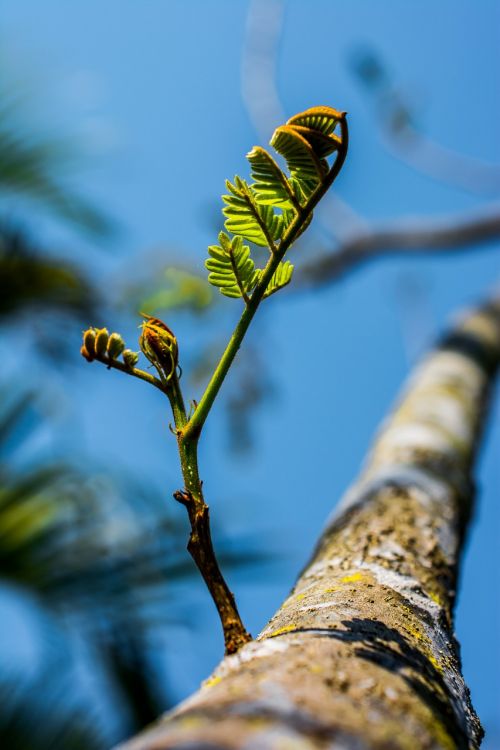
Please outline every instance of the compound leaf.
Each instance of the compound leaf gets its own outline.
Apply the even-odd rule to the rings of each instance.
[[[259,277],[259,271],[255,269],[254,263],[250,255],[250,248],[243,244],[243,239],[241,235],[236,235],[231,239],[222,231],[218,238],[220,244],[208,247],[209,257],[205,264],[209,272],[208,280],[212,285],[216,286],[223,295],[236,298],[242,297],[248,302],[248,296],[256,285]]]
[[[245,181],[235,176],[235,182],[225,181],[230,194],[221,196],[226,205],[222,212],[227,218],[225,226],[228,231],[240,235],[245,239],[261,246],[272,247],[275,241],[281,239],[283,220],[281,215],[275,214],[272,206],[259,204],[252,190]]]
[[[276,270],[273,275],[263,296],[268,297],[291,282],[294,266],[288,261],[283,261],[285,262],[280,262]]]

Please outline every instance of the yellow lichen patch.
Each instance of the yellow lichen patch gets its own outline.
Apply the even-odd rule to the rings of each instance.
[[[443,602],[440,596],[436,593],[432,591],[428,591],[430,592],[427,592],[429,597],[439,606],[442,607],[444,606]]]
[[[420,626],[416,626],[411,624],[411,620],[409,618],[403,626],[406,632],[410,634],[414,638],[418,641],[422,641],[426,640],[424,636],[421,631]],[[411,615],[413,614],[410,608],[406,607],[401,608],[405,610]]]
[[[364,575],[360,572],[356,572],[356,573],[345,576],[340,579],[342,584],[343,583],[347,583],[359,581],[363,579]]]
[[[436,670],[442,674],[443,672],[443,668],[438,659],[433,655],[431,651],[427,652],[427,657],[429,661]]]
[[[289,625],[284,626],[270,633],[269,633],[268,637],[272,637],[289,632],[296,630],[297,625],[293,624],[289,624]]]
[[[209,678],[203,682],[203,686],[206,687],[212,687],[220,683],[222,678],[219,676],[215,676],[211,678]]]
[[[198,716],[188,715],[181,718],[180,723],[183,728],[188,729],[192,729],[196,728],[204,723],[204,719]]]
[[[439,660],[434,655],[432,649],[432,645],[428,636],[421,632],[421,627],[418,625],[412,624],[413,617],[408,617],[403,628],[411,636],[419,643],[419,648],[421,652],[428,660],[431,665],[441,674],[444,672],[443,667]],[[401,608],[406,611],[409,615],[413,614],[411,609],[408,607]]]
[[[297,594],[295,598],[299,601],[303,599],[306,595],[302,593],[303,594]]]
[[[334,586],[324,590],[324,593],[333,593],[339,590],[340,590],[341,587],[339,586]]]

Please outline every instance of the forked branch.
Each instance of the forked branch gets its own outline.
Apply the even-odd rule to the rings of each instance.
[[[159,319],[146,316],[139,342],[141,350],[157,372],[158,377],[137,368],[138,354],[126,349],[122,338],[116,333],[109,335],[107,329],[90,329],[84,333],[83,356],[89,361],[98,360],[109,368],[116,369],[148,382],[168,396],[173,416],[184,488],[174,493],[174,498],[186,507],[191,527],[188,549],[203,577],[216,606],[223,628],[226,653],[232,654],[251,639],[242,622],[234,598],[219,568],[211,537],[209,509],[204,499],[198,464],[198,443],[203,426],[251,322],[262,300],[278,291],[291,281],[294,266],[283,257],[310,223],[314,209],[336,178],[345,160],[348,144],[346,114],[327,107],[315,107],[293,117],[276,130],[270,143],[286,161],[289,174],[284,173],[264,149],[256,147],[248,154],[253,180],[250,184],[238,177],[227,183],[229,193],[223,196],[226,228],[233,236],[220,232],[218,245],[210,246],[206,266],[209,272],[209,281],[228,297],[243,298],[244,310],[199,403],[190,417],[187,413],[178,374],[178,344],[174,333]],[[269,258],[264,268],[257,268],[245,240],[268,248]],[[327,160],[333,153],[335,158],[331,166]],[[334,133],[339,125],[340,135]]]

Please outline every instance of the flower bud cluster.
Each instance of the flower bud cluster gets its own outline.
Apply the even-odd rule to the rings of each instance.
[[[115,360],[121,355],[126,366],[131,369],[138,363],[139,354],[130,350],[125,348],[125,344],[120,334],[114,332],[110,334],[106,328],[88,328],[83,335],[83,345],[80,350],[83,357],[90,362],[96,359],[104,359]]]

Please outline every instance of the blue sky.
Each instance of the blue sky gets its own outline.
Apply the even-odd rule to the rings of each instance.
[[[38,123],[69,136],[83,155],[78,185],[122,224],[118,238],[102,248],[39,216],[36,230],[48,243],[71,248],[113,295],[118,279],[140,273],[158,248],[200,267],[217,231],[212,216],[227,177],[246,173],[245,154],[258,139],[242,97],[240,67],[248,6],[247,0],[88,0],[84,3],[55,0],[4,0],[0,13],[3,63],[7,81],[13,80]],[[269,545],[273,539],[282,558],[275,575],[264,581],[235,576],[231,582],[251,631],[256,633],[279,604],[308,555],[327,515],[358,471],[372,437],[416,358],[441,330],[450,313],[482,296],[497,281],[499,266],[496,248],[470,248],[470,252],[444,258],[385,259],[362,268],[334,287],[272,299],[249,337],[271,372],[276,387],[265,409],[258,410],[253,424],[258,438],[252,453],[239,458],[229,451],[222,406],[210,417],[201,458],[207,498],[228,533],[253,532]],[[318,103],[349,111],[351,148],[347,164],[334,189],[366,222],[375,223],[406,216],[464,214],[486,205],[487,198],[438,183],[407,166],[384,149],[370,103],[349,70],[349,58],[360,45],[372,45],[414,103],[422,129],[445,147],[492,162],[500,162],[498,89],[500,5],[492,0],[423,2],[286,0],[277,69],[277,85],[286,116]],[[121,462],[162,479],[167,500],[179,482],[174,445],[165,428],[166,416],[155,394],[114,374],[80,367],[73,372],[60,421],[61,443],[69,439],[74,450],[103,464]],[[465,672],[477,709],[493,740],[500,691],[499,612],[500,568],[496,551],[500,528],[498,455],[500,444],[497,408],[480,462],[478,510],[465,558],[457,616]],[[200,584],[195,599],[199,630],[175,633],[180,653],[168,657],[179,675],[179,694],[190,691],[218,659],[221,647],[218,623]],[[196,323],[182,316],[176,321],[182,350],[189,352],[200,338]],[[222,300],[216,323],[228,332],[238,316],[238,303]],[[98,423],[84,406],[90,392],[96,411],[105,405],[116,417]],[[326,249],[330,241],[325,227],[313,229],[311,241]]]

